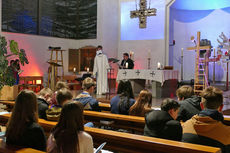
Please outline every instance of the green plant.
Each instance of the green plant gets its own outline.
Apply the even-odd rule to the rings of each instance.
[[[8,85],[11,86],[15,84],[14,72],[12,67],[9,64],[9,60],[12,59],[19,59],[21,65],[27,64],[29,63],[25,53],[25,50],[23,49],[19,49],[18,44],[17,42],[13,40],[9,40],[9,46],[4,36],[0,36],[0,91],[4,85]]]

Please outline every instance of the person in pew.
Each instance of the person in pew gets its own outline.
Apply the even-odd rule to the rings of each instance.
[[[120,81],[118,87],[117,91],[117,95],[112,98],[110,102],[111,106],[111,113],[120,114],[128,115],[129,114],[129,110],[130,108],[135,102],[134,96],[132,88],[130,81],[122,81],[124,80]]]
[[[37,108],[38,106],[37,102],[37,98],[34,92],[30,90],[22,90],[18,95],[15,102],[11,117],[8,122],[7,124],[5,136],[6,136],[6,143],[9,145],[14,145],[19,146],[36,149],[38,150],[45,151],[46,149],[46,138],[43,129],[38,123],[38,112]]]
[[[92,138],[88,133],[84,132],[83,119],[83,105],[79,102],[71,102],[69,103],[64,105],[62,110],[61,113],[60,118],[57,124],[52,131],[51,134],[48,139],[47,144],[47,152],[50,153],[93,153],[93,142]]]
[[[56,105],[52,105],[51,108],[46,111],[47,120],[55,121],[59,121],[58,120],[60,116],[63,105],[67,103],[71,100],[72,100],[73,96],[70,90],[69,90],[65,88],[58,90],[57,93],[56,97],[57,101],[58,104]]]
[[[62,89],[66,88],[64,89],[69,89],[69,88],[67,83],[62,81],[58,81],[55,87],[55,91],[51,100],[50,101],[50,105],[57,105],[56,97],[58,90]]]
[[[188,120],[193,116],[197,114],[201,111],[200,103],[202,98],[195,95],[194,96],[193,88],[191,86],[185,85],[176,90],[176,95],[177,95],[180,106],[179,112],[178,115],[177,120],[180,121],[182,120],[184,122]]]
[[[198,114],[194,116],[183,124],[183,134],[182,141],[192,143],[217,147],[221,148],[222,152],[223,153],[229,153],[230,151],[230,126],[224,125],[223,122],[224,118],[221,112],[223,107],[223,92],[219,89],[211,86],[207,88],[201,93],[202,100],[200,104],[202,109],[202,111]]]
[[[43,119],[47,119],[46,114],[46,110],[48,110],[51,98],[53,93],[51,89],[46,87],[47,88],[44,88],[39,92],[37,100],[38,104],[38,112],[39,118]]]
[[[144,135],[147,136],[155,137],[159,138],[168,139],[172,140],[181,141],[182,135],[182,128],[180,122],[176,120],[179,109],[180,106],[178,102],[172,99],[168,98],[166,99],[164,99],[161,105],[161,110],[154,110],[146,114],[145,119]]]
[[[145,89],[141,91],[138,97],[136,102],[131,106],[129,111],[129,115],[140,116],[144,117],[146,113],[151,111],[152,109],[151,110],[152,102],[152,94],[147,90]]]
[[[82,84],[83,92],[78,95],[74,100],[74,101],[78,101],[82,103],[84,105],[84,109],[88,110],[97,111],[101,111],[97,100],[91,96],[94,92],[96,85],[96,83],[92,78],[88,77],[86,78],[85,78]]]

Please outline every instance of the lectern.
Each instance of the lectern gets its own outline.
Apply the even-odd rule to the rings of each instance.
[[[55,88],[57,77],[56,67],[59,67],[63,65],[57,64],[58,63],[51,61],[46,62],[49,63],[51,67],[51,71],[48,72],[48,87],[49,87],[53,90],[55,90]]]

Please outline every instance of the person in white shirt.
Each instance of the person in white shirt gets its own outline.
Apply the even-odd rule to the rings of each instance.
[[[97,80],[97,94],[102,95],[100,94],[105,94],[108,90],[108,78],[107,73],[109,68],[110,68],[107,57],[106,55],[102,53],[102,46],[98,46],[97,48],[97,52],[95,58],[94,57],[94,62],[93,75],[96,76]]]
[[[84,132],[83,115],[83,105],[79,102],[71,102],[64,105],[61,112],[60,118],[57,124],[52,131],[48,139],[47,146],[47,152],[50,153],[93,153],[94,149],[93,148],[93,142],[92,138],[88,133]]]

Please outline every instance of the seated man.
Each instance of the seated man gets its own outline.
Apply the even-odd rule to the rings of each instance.
[[[129,54],[128,53],[124,53],[123,55],[123,59],[120,66],[121,69],[133,69],[134,68],[134,64],[133,60],[129,58]]]
[[[83,92],[77,96],[74,100],[74,101],[78,101],[82,103],[84,105],[84,109],[88,110],[99,111],[100,111],[99,105],[97,100],[91,96],[92,92],[93,94],[95,89],[96,84],[94,80],[92,78],[88,77],[83,81],[82,85],[83,91]]]
[[[73,96],[70,90],[69,90],[65,88],[64,88],[62,89],[61,89],[57,91],[56,100],[58,104],[56,106],[55,104],[51,106],[51,108],[46,111],[47,120],[56,121],[58,121],[61,111],[63,105],[68,102],[73,98]]]
[[[183,124],[183,135],[182,139],[185,143],[186,142],[217,147],[221,148],[222,152],[223,153],[225,153],[230,152],[230,126],[225,125],[221,122],[225,119],[224,118],[221,112],[223,107],[223,95],[221,90],[217,88],[213,87],[207,87],[201,94],[202,100],[200,104],[202,109],[202,111],[198,114],[194,116]]]
[[[147,136],[155,137],[159,138],[168,139],[172,140],[181,141],[182,135],[182,128],[180,122],[176,120],[179,109],[180,106],[178,102],[172,99],[168,98],[164,100],[163,101],[161,105],[161,110],[154,110],[146,114],[145,121],[144,135]]]
[[[46,110],[48,110],[49,106],[49,101],[51,100],[52,96],[53,93],[51,89],[47,88],[44,88],[39,92],[37,100],[38,106],[38,112],[39,118],[46,119]]]
[[[176,90],[176,94],[177,96],[179,101],[180,107],[177,119],[179,121],[183,120],[182,121],[184,122],[188,120],[193,116],[199,113],[201,110],[200,106],[201,98],[195,95],[194,96],[193,88],[190,86],[185,85]]]

